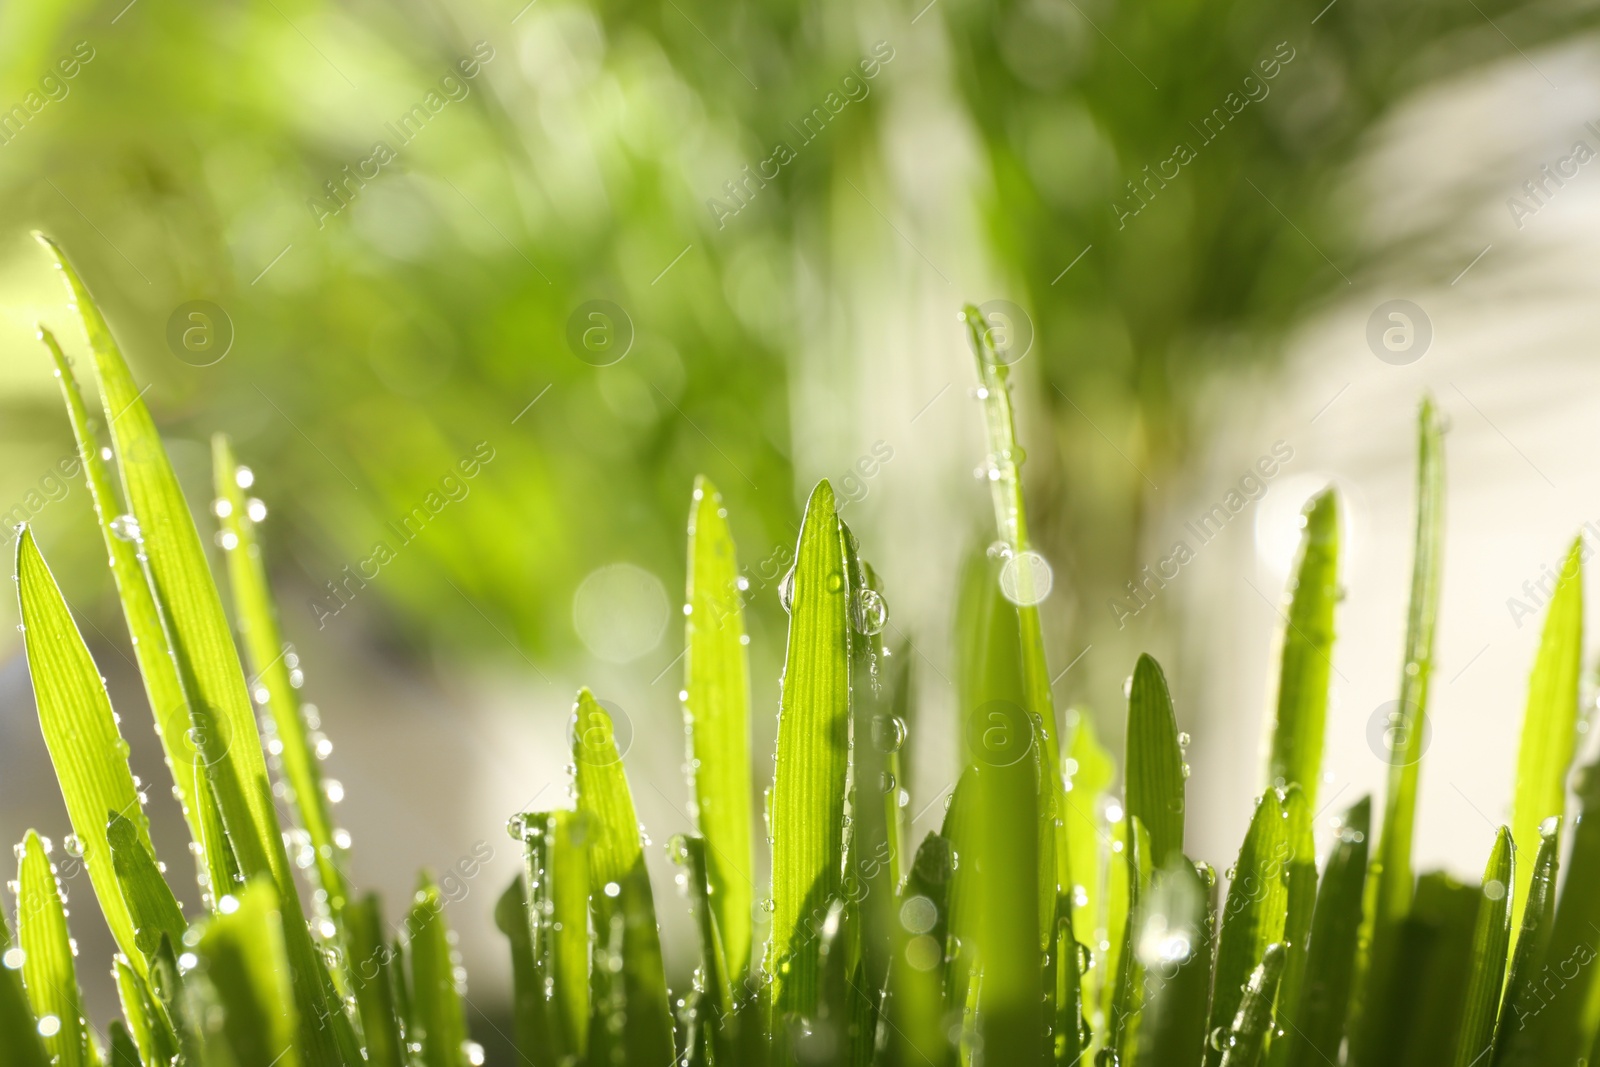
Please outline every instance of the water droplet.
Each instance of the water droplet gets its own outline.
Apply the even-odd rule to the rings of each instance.
[[[61,1031],[61,1021],[56,1015],[48,1014],[40,1018],[37,1025],[37,1031],[41,1037],[53,1037]]]
[[[246,505],[246,511],[251,521],[258,523],[262,522],[267,516],[267,508],[264,502],[257,498],[251,498]]]
[[[213,513],[220,518],[225,518],[232,514],[232,502],[226,498],[217,498],[213,503]]]
[[[793,603],[795,582],[795,568],[791,567],[779,582],[778,592],[780,604],[785,612],[791,612]]]
[[[131,514],[123,514],[111,519],[110,530],[115,537],[122,541],[137,543],[141,538],[141,531],[137,519]]]
[[[249,467],[243,466],[236,467],[235,478],[236,484],[241,488],[250,488],[254,482],[254,477],[253,472]]]
[[[1542,839],[1547,840],[1551,840],[1555,838],[1559,830],[1561,820],[1559,816],[1550,816],[1541,823],[1538,829]]]
[[[26,957],[24,950],[19,947],[13,947],[6,950],[0,957],[0,965],[11,970],[18,970],[22,968]]]
[[[231,551],[238,547],[239,541],[238,535],[234,532],[230,530],[217,531],[214,537],[215,543],[225,551]]]
[[[1187,748],[1191,743],[1191,735],[1187,732],[1179,732],[1177,736],[1177,742],[1180,748]]]
[[[864,635],[871,636],[882,632],[888,620],[888,606],[883,596],[875,590],[868,588],[859,589],[852,597],[851,612],[852,624],[856,631]]]
[[[1211,1031],[1208,1041],[1212,1049],[1219,1051],[1225,1051],[1234,1045],[1236,1039],[1230,1028],[1226,1026],[1218,1026]]]
[[[605,895],[610,898],[616,898],[620,895],[621,889],[620,885],[615,882],[607,882],[603,890]]]
[[[1497,901],[1503,899],[1506,894],[1506,887],[1504,883],[1498,880],[1491,879],[1483,884],[1482,890],[1485,897],[1492,901]]]

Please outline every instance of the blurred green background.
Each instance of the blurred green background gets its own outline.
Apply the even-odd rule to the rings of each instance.
[[[1401,103],[1469,74],[1586,37],[1596,9],[1570,0],[1230,0],[924,0],[800,5],[457,0],[370,4],[60,0],[0,6],[0,501],[33,523],[125,708],[140,700],[117,651],[125,640],[80,480],[51,475],[72,446],[34,323],[49,322],[81,353],[58,283],[27,231],[52,233],[77,261],[148,389],[198,511],[208,504],[205,439],[226,430],[256,474],[281,608],[349,783],[359,875],[402,892],[415,865],[446,866],[522,801],[559,775],[561,722],[574,684],[613,685],[650,747],[640,808],[676,822],[676,611],[690,483],[702,471],[724,492],[750,579],[758,738],[770,738],[783,620],[774,591],[808,485],[829,476],[889,585],[898,637],[912,642],[924,699],[941,701],[955,564],[987,528],[974,378],[954,315],[964,300],[1010,302],[1001,324],[1027,346],[1016,369],[1036,541],[1055,569],[1051,656],[1063,667],[1086,645],[1102,650],[1061,681],[1057,698],[1115,710],[1135,643],[1105,608],[1145,561],[1154,492],[1181,473],[1217,414],[1216,381],[1270,367],[1293,323],[1406,256],[1414,277],[1444,282],[1466,261],[1415,252],[1428,232],[1358,233],[1347,178]],[[15,641],[6,642],[0,837],[57,817]],[[485,907],[460,919],[468,961],[489,973],[485,1007],[503,999]],[[913,805],[936,801],[953,740],[929,736]]]

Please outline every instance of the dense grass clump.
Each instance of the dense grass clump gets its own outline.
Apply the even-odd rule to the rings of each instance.
[[[1351,805],[1320,868],[1313,843],[1338,584],[1339,503],[1330,489],[1309,501],[1282,641],[1279,692],[1262,792],[1220,901],[1217,871],[1185,854],[1186,745],[1160,665],[1145,655],[1131,669],[1122,792],[1086,717],[1054,711],[1038,613],[1042,575],[1028,538],[1006,366],[973,308],[965,316],[984,400],[997,542],[970,565],[959,610],[963,769],[939,832],[908,842],[900,755],[908,727],[905,657],[886,646],[887,594],[823,481],[811,494],[782,598],[790,617],[775,765],[764,816],[772,870],[753,865],[749,686],[741,584],[725,510],[709,482],[697,482],[690,510],[684,708],[696,833],[667,843],[700,935],[692,989],[669,993],[639,826],[608,712],[580,691],[571,731],[576,809],[522,812],[510,824],[527,861],[494,909],[512,951],[519,1057],[536,1067],[796,1065],[1254,1067],[1576,1064],[1594,1061],[1600,998],[1592,964],[1600,923],[1600,831],[1577,817],[1564,884],[1556,878],[1566,785],[1580,724],[1581,554],[1576,545],[1550,602],[1524,723],[1512,823],[1497,833],[1479,886],[1412,869],[1411,845],[1439,588],[1443,437],[1432,404],[1422,404],[1414,576],[1389,779],[1376,827],[1370,797]],[[237,645],[192,518],[135,381],[82,281],[48,240],[84,324],[105,420],[91,418],[62,348],[46,333],[172,779],[187,820],[206,913],[192,922],[178,906],[150,840],[142,793],[100,676],[31,534],[18,537],[17,582],[40,723],[72,820],[72,838],[120,951],[112,963],[124,1014],[102,1035],[83,1016],[75,957],[47,840],[30,831],[19,849],[17,927],[0,926],[0,1067],[461,1067],[474,1062],[439,888],[426,878],[395,928],[374,895],[354,895],[319,769],[320,734],[301,706],[269,596],[246,472],[222,438],[215,443],[217,540],[226,551]],[[1600,804],[1600,775],[1585,776],[1581,805]],[[286,832],[273,803],[275,784],[295,818]]]

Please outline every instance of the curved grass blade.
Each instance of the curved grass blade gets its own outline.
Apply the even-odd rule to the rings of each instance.
[[[1463,1010],[1460,1037],[1454,1060],[1455,1067],[1471,1067],[1484,1062],[1486,1053],[1491,1049],[1508,954],[1510,927],[1510,901],[1514,879],[1515,850],[1509,828],[1501,827],[1497,834],[1483,876],[1473,937],[1471,970]]]
[[[1263,1062],[1267,1037],[1273,1021],[1273,1009],[1278,987],[1286,961],[1286,947],[1281,943],[1274,943],[1266,948],[1260,964],[1251,972],[1237,1011],[1222,1043],[1225,1048],[1221,1060],[1222,1067],[1256,1067]]]
[[[298,1024],[276,893],[270,881],[262,877],[248,885],[237,895],[222,898],[218,913],[209,920],[197,948],[208,980],[223,1010],[223,1033],[237,1067],[299,1067],[297,1044]]]
[[[1512,952],[1499,1016],[1495,1030],[1492,1067],[1530,1067],[1537,1063],[1532,1035],[1527,1026],[1544,1008],[1543,983],[1540,979],[1547,957],[1552,928],[1552,909],[1559,862],[1561,816],[1552,816],[1539,828],[1540,842],[1529,883],[1528,900],[1522,914],[1522,927]]]
[[[1141,654],[1134,670],[1129,696],[1125,775],[1125,806],[1128,814],[1139,819],[1150,835],[1152,864],[1163,866],[1172,853],[1183,851],[1185,792],[1183,759],[1171,697],[1164,674],[1156,661],[1147,654]]]
[[[1549,608],[1530,682],[1518,757],[1511,828],[1514,840],[1525,853],[1536,849],[1541,825],[1548,817],[1564,815],[1567,777],[1576,748],[1583,630],[1583,541],[1575,540],[1564,562]],[[1533,870],[1520,871],[1512,901],[1511,921],[1515,946]]]
[[[46,1049],[56,1067],[86,1067],[89,1059],[88,1034],[84,1023],[82,997],[77,980],[73,949],[60,890],[46,845],[36,832],[27,831],[20,856],[18,883],[18,942],[25,956],[22,966],[23,984]]]
[[[368,893],[349,902],[345,911],[345,930],[349,955],[348,971],[361,1022],[367,1064],[371,1067],[403,1067],[402,1043],[397,1021],[402,1017],[394,994],[392,956],[386,943],[381,903],[376,893]]]
[[[264,692],[279,746],[277,753],[293,809],[313,848],[316,885],[324,892],[314,895],[317,906],[339,925],[350,889],[341,863],[345,851],[337,843],[331,808],[297,689],[291,681],[292,653],[283,640],[256,530],[256,523],[228,437],[218,433],[212,439],[216,504],[240,634],[254,675],[257,701]]]
[[[1291,1017],[1295,1025],[1285,1033],[1287,1067],[1309,1067],[1337,1061],[1345,1032],[1357,953],[1370,835],[1370,797],[1364,797],[1346,812],[1319,884],[1310,932],[1304,982]]]
[[[154,960],[163,936],[175,943],[180,942],[188,925],[180,907],[163,877],[154,858],[140,839],[133,820],[112,812],[106,830],[114,870],[135,926],[135,943],[146,961]]]
[[[730,975],[741,976],[748,970],[751,949],[753,864],[751,838],[749,688],[746,643],[736,553],[720,495],[710,481],[700,476],[695,484],[690,516],[686,638],[684,714],[689,735],[691,775],[697,825],[707,844],[712,907]]]
[[[848,768],[850,698],[848,605],[842,544],[831,486],[824,480],[813,489],[802,526],[790,585],[790,623],[779,716],[776,764],[768,816],[772,850],[772,924],[764,965],[776,1014],[809,1015],[817,1007],[818,946],[807,922],[840,895],[844,847],[843,820]]]
[[[463,1047],[466,1036],[465,1012],[456,979],[449,935],[443,915],[444,901],[437,885],[425,874],[420,882],[406,923],[411,970],[410,1024],[406,1033],[407,1041],[412,1044],[420,1067],[468,1067]]]
[[[72,368],[53,335],[41,327],[40,336],[51,353],[96,514],[155,725],[194,843],[203,842],[202,809],[196,798],[197,751],[192,739],[188,708],[157,605],[147,581],[136,542],[126,536],[126,524],[117,523],[123,511],[88,410]]]
[[[113,972],[123,1013],[145,1065],[170,1065],[179,1054],[179,1042],[174,1026],[164,1007],[152,993],[147,983],[122,955],[114,960]]]
[[[1175,854],[1155,873],[1135,948],[1149,976],[1147,998],[1139,1021],[1136,1063],[1176,1067],[1199,1067],[1204,1053],[1214,938],[1208,908],[1209,892],[1197,867],[1181,854]]]
[[[107,832],[107,812],[128,815],[144,848],[151,848],[146,821],[127,761],[127,743],[122,739],[100,674],[28,529],[18,537],[16,571],[25,645],[41,727],[72,824],[104,917],[118,945],[143,975],[147,965],[136,940],[134,923],[114,871]]]
[[[0,1039],[0,1067],[50,1067],[51,1061],[37,1033],[37,1025],[28,1002],[20,971],[24,961],[24,953],[14,945],[8,921],[0,914]]]
[[[1311,499],[1303,511],[1303,530],[1289,607],[1281,637],[1281,663],[1277,706],[1268,767],[1268,785],[1284,788],[1298,783],[1313,809],[1321,771],[1334,635],[1334,608],[1338,598],[1339,515],[1336,492],[1329,487]],[[1285,964],[1286,976],[1293,968],[1292,962]]]
[[[1298,1022],[1299,991],[1305,978],[1308,945],[1317,894],[1317,869],[1312,821],[1313,815],[1307,795],[1296,782],[1285,792],[1285,813],[1287,818],[1288,868],[1288,900],[1283,939],[1286,957],[1278,991],[1279,1005],[1276,1015],[1278,1022],[1268,1040],[1268,1062],[1276,1067],[1286,1063],[1290,1045],[1284,1037]]]
[[[619,1053],[627,1063],[670,1063],[674,1055],[674,1031],[669,1007],[654,905],[640,842],[640,831],[609,715],[587,689],[580,691],[576,707],[573,748],[579,817],[585,819],[590,890],[589,905],[592,928],[611,945],[610,958],[619,967],[614,978],[605,974],[598,954],[592,971],[597,975],[589,1034],[591,1062],[604,1063]],[[612,983],[610,1003],[603,982]],[[612,1027],[621,1012],[621,1032]]]
[[[669,844],[669,852],[686,877],[688,897],[700,938],[700,961],[695,973],[694,988],[687,1010],[688,1046],[692,1049],[701,1041],[712,1051],[707,1063],[732,1064],[736,1045],[730,1029],[734,1023],[732,988],[713,909],[706,841],[698,836],[676,835]]]
[[[1266,955],[1268,947],[1282,940],[1288,911],[1287,860],[1291,853],[1288,837],[1288,824],[1277,792],[1269,789],[1260,799],[1240,852],[1221,920],[1209,1030],[1232,1028],[1242,1005],[1246,983]],[[1205,1061],[1208,1067],[1218,1067],[1224,1054],[1215,1042],[1208,1044]],[[1279,951],[1280,968],[1287,953]]]

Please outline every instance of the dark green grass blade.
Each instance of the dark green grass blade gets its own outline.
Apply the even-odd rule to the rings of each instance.
[[[1303,531],[1291,591],[1291,600],[1281,638],[1281,661],[1277,706],[1268,767],[1268,784],[1283,788],[1298,783],[1314,810],[1321,769],[1334,635],[1334,608],[1338,598],[1339,517],[1337,495],[1332,488],[1322,491],[1307,504],[1303,514]],[[1293,967],[1287,963],[1286,976]]]
[[[849,684],[849,614],[842,547],[831,486],[823,480],[812,493],[801,530],[791,583],[790,624],[779,716],[776,764],[768,817],[772,849],[772,925],[764,965],[776,1013],[809,1015],[817,1004],[817,945],[807,921],[840,894],[844,847],[843,820],[848,766]]]
[[[1285,962],[1278,990],[1277,1024],[1268,1040],[1268,1062],[1274,1067],[1280,1067],[1287,1062],[1290,1046],[1286,1039],[1276,1035],[1288,1033],[1298,1025],[1299,993],[1305,978],[1309,938],[1317,895],[1317,873],[1311,809],[1308,797],[1297,783],[1289,787],[1285,795],[1288,854],[1288,900],[1284,932]]]
[[[132,820],[142,844],[150,846],[147,824],[127,762],[127,743],[122,739],[100,675],[30,532],[25,530],[18,539],[16,569],[24,639],[41,727],[101,910],[119,947],[143,974],[146,963],[137,946],[134,923],[115,876],[107,836],[107,812],[124,814]]]
[[[88,1062],[88,1038],[83,1017],[82,995],[78,985],[73,951],[61,893],[43,840],[30,829],[25,838],[18,872],[18,942],[25,955],[22,974],[27,996],[47,1050],[57,1067],[84,1067]]]
[[[676,835],[669,844],[669,851],[686,878],[687,895],[700,937],[700,955],[686,1028],[693,1036],[704,1032],[715,1062],[731,1064],[734,1052],[732,988],[719,934],[716,927],[716,914],[710,903],[712,896],[706,840],[695,836]],[[688,1043],[695,1045],[695,1036]]]
[[[519,1056],[531,1064],[538,1065],[549,1042],[544,992],[539,986],[533,952],[528,900],[523,874],[519,872],[497,900],[494,915],[496,926],[508,939],[512,963],[512,1004],[513,1032]]]
[[[898,898],[897,929],[889,982],[888,1067],[915,1067],[943,1064],[951,1048],[942,1021],[944,1017],[943,963],[950,929],[949,890],[954,873],[954,852],[947,838],[931,832],[923,839],[907,877],[904,891]]]
[[[40,335],[51,353],[103,539],[159,738],[194,842],[202,841],[201,813],[196,803],[196,749],[190,735],[191,720],[163,625],[134,541],[120,536],[113,524],[123,512],[108,463],[101,457],[101,443],[91,427],[91,417],[71,367],[51,332],[41,329]]]
[[[1127,872],[1127,910],[1121,951],[1118,957],[1115,985],[1110,1007],[1109,1030],[1106,1046],[1120,1058],[1127,1055],[1135,1040],[1142,1007],[1145,982],[1145,967],[1138,951],[1138,937],[1144,912],[1144,900],[1151,877],[1149,858],[1151,847],[1148,833],[1138,819],[1131,816],[1125,821],[1127,846],[1123,854]]]
[[[748,969],[751,948],[753,880],[750,773],[749,683],[745,633],[736,554],[721,498],[708,479],[697,478],[690,515],[686,637],[684,718],[689,732],[691,780],[697,824],[707,843],[712,906],[730,974],[741,977]]]
[[[1472,1067],[1486,1063],[1485,1054],[1491,1049],[1508,954],[1510,926],[1510,899],[1514,882],[1515,851],[1509,828],[1501,827],[1496,836],[1480,886],[1480,897],[1473,934],[1471,970],[1463,1006],[1460,1036],[1454,1060],[1455,1067]]]
[[[264,692],[278,746],[277,756],[293,810],[311,842],[316,886],[323,891],[314,897],[319,910],[339,925],[349,891],[342,865],[343,850],[337,845],[330,804],[297,689],[291,681],[292,656],[284,643],[278,621],[278,614],[267,580],[264,558],[244,488],[239,483],[239,468],[226,435],[213,436],[213,463],[217,508],[238,626],[252,671],[258,698]]]
[[[1153,862],[1160,867],[1173,852],[1182,852],[1185,806],[1185,777],[1173,704],[1163,672],[1153,657],[1142,654],[1135,667],[1129,697],[1125,774],[1126,812],[1141,821],[1150,835]]]
[[[1566,1064],[1589,1052],[1600,1029],[1600,983],[1596,982],[1598,968],[1592,965],[1600,945],[1600,894],[1593,888],[1600,883],[1600,765],[1590,764],[1581,771],[1576,789],[1580,811],[1572,826],[1572,846],[1551,934],[1548,959],[1556,968],[1563,982],[1548,990],[1549,1004],[1529,1025],[1535,1030],[1534,1045],[1543,1062]]]
[[[1395,987],[1395,1002],[1404,1002],[1403,1041],[1399,1042],[1400,1055],[1393,1061],[1408,1067],[1432,1067],[1453,1062],[1459,1042],[1473,961],[1473,941],[1481,897],[1480,888],[1465,886],[1443,872],[1430,872],[1420,878],[1413,912],[1404,925],[1422,928],[1425,950],[1412,953],[1403,962],[1403,984]]]
[[[456,978],[449,935],[443,914],[444,899],[432,879],[425,876],[420,884],[407,920],[407,931],[411,973],[410,1024],[405,1035],[415,1050],[414,1062],[421,1067],[467,1067],[463,1046],[466,1035],[465,1012]]]
[[[110,1041],[108,1067],[142,1067],[137,1046],[122,1022],[113,1020],[109,1027]]]
[[[112,813],[106,828],[113,868],[135,926],[135,943],[146,961],[153,959],[164,936],[174,943],[180,942],[188,925],[181,909],[164,879],[153,856],[140,838],[133,819]]]
[[[222,1008],[222,1028],[236,1067],[298,1067],[300,1062],[296,1046],[298,1026],[288,963],[282,937],[283,924],[273,883],[263,877],[221,902],[221,912],[208,922],[198,947],[206,975]]]
[[[114,962],[113,972],[123,1013],[145,1065],[169,1065],[179,1053],[179,1041],[173,1025],[164,1008],[153,995],[148,984],[120,955]]]
[[[1583,543],[1580,537],[1571,547],[1550,604],[1531,678],[1518,758],[1511,827],[1514,840],[1525,855],[1537,851],[1540,825],[1550,817],[1565,814],[1566,781],[1576,747],[1583,630]],[[1514,947],[1533,871],[1528,864],[1519,872],[1511,912]]]
[[[345,912],[346,935],[349,955],[348,974],[362,1024],[367,1064],[371,1067],[403,1067],[404,1061],[398,1022],[401,1017],[393,988],[393,963],[386,940],[381,903],[376,893],[368,893],[349,902]]]
[[[1319,885],[1309,940],[1305,977],[1293,1014],[1294,1028],[1285,1032],[1287,1067],[1310,1067],[1337,1060],[1344,1037],[1356,960],[1370,840],[1370,798],[1363,798],[1346,812]]]
[[[0,914],[0,1067],[50,1067],[50,1059],[37,1033],[36,1024],[24,990],[21,969],[23,961],[13,941],[8,921]]]
[[[1220,1042],[1224,1047],[1221,1060],[1222,1067],[1256,1067],[1263,1062],[1268,1034],[1272,1026],[1274,1002],[1285,964],[1286,948],[1281,942],[1268,946],[1259,965],[1251,972],[1233,1022]]]
[[[1560,853],[1560,816],[1552,816],[1539,830],[1540,842],[1529,882],[1528,900],[1522,914],[1522,926],[1512,951],[1500,1013],[1494,1036],[1493,1067],[1543,1067],[1534,1049],[1536,1032],[1527,1025],[1545,1009],[1547,977],[1545,970],[1553,924],[1553,905]]]
[[[1238,858],[1220,922],[1219,943],[1209,1027],[1213,1031],[1232,1027],[1248,981],[1265,956],[1268,946],[1281,941],[1287,918],[1288,900],[1288,825],[1277,793],[1269,789],[1260,799]],[[1223,1049],[1209,1042],[1205,1061],[1208,1067],[1214,1067],[1222,1061]]]
[[[573,748],[579,817],[586,819],[591,925],[599,938],[609,938],[622,953],[616,995],[609,1004],[596,983],[589,1034],[591,1059],[600,1063],[619,1052],[628,1063],[669,1063],[674,1055],[673,1034],[653,898],[644,863],[638,822],[609,715],[586,689],[578,695]],[[593,971],[601,971],[598,954]]]
[[[1175,854],[1155,874],[1137,945],[1148,976],[1147,997],[1139,1024],[1136,1063],[1175,1067],[1200,1067],[1207,1036],[1207,1014],[1214,943],[1208,903],[1209,892],[1197,868],[1181,854]]]

